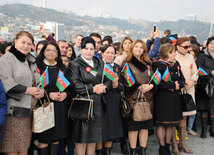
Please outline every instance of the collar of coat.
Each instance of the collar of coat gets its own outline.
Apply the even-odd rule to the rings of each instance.
[[[130,61],[133,65],[141,71],[144,72],[146,69],[147,71],[147,66],[136,58],[134,55]],[[145,63],[149,65],[151,64]]]
[[[23,54],[14,47],[16,46],[13,45],[10,50],[10,51],[19,61],[24,62],[25,62],[26,58],[26,55]]]

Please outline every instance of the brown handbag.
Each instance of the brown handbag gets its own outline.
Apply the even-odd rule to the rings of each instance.
[[[136,121],[146,121],[152,119],[152,114],[150,109],[150,105],[148,101],[146,101],[146,99],[144,95],[140,90],[138,93],[137,100],[138,101],[134,104],[133,109],[133,120]],[[142,95],[142,99],[140,100],[141,95]]]

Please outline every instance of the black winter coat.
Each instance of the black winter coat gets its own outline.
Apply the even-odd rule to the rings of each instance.
[[[93,92],[93,87],[98,84],[102,83],[102,80],[104,65],[103,61],[93,57],[94,67],[91,66],[87,63],[80,56],[72,61],[71,62],[68,71],[70,75],[70,80],[71,78],[73,92],[74,94],[78,94],[83,97],[87,99],[87,95],[85,85],[88,89],[89,95],[92,100],[93,98],[93,103],[94,107],[93,112],[93,120],[87,121],[74,120],[73,123],[74,141],[80,143],[94,143],[101,142],[106,140],[106,121],[104,111],[105,113],[105,97],[102,95],[98,95],[94,93]],[[107,87],[107,92],[112,86],[112,85],[111,81],[105,78],[104,79],[104,83]],[[89,71],[91,70],[96,71],[97,75],[95,76]]]
[[[204,54],[199,55],[199,56],[196,62],[197,66],[200,67],[205,70],[208,74],[208,76],[200,76],[197,83],[196,90],[196,99],[197,109],[200,110],[214,110],[214,96],[213,98],[209,98],[206,94],[205,91],[205,86],[208,82],[211,79],[209,78],[214,78],[214,76],[211,75],[211,71],[214,71],[214,59],[213,57],[208,50],[204,50]]]

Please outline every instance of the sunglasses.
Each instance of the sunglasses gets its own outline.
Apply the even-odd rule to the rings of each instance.
[[[51,51],[55,53],[56,52],[58,51],[54,49],[47,49],[44,51],[50,52],[51,52]]]
[[[192,46],[179,46],[182,47],[185,49],[188,49]]]

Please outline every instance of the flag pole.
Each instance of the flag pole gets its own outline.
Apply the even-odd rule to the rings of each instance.
[[[121,71],[122,74],[123,70],[125,67],[127,63],[128,62],[126,62]]]
[[[104,71],[106,63],[104,61],[104,66],[102,75],[102,79],[101,83],[103,84],[104,78]]]
[[[154,75],[158,69],[158,67],[155,72],[153,74],[149,82],[147,83],[150,84],[154,76]]]

